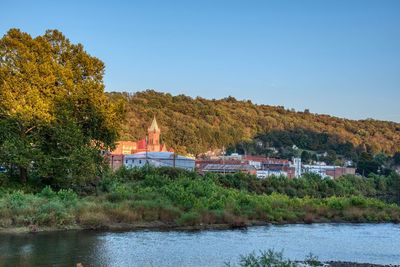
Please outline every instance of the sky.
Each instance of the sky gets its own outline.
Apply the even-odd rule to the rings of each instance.
[[[46,29],[59,29],[74,43],[82,43],[87,52],[105,62],[106,70],[104,79],[107,91],[125,91],[132,92],[150,89],[164,92],[215,99],[231,96],[241,99],[250,99],[253,103],[283,106],[300,110],[308,109],[313,113],[326,114],[354,119],[370,118],[400,122],[400,1],[378,0],[373,1],[327,0],[226,1],[220,0],[182,1],[36,1],[0,0],[0,36],[4,35],[11,28],[18,28],[34,36],[43,35]]]

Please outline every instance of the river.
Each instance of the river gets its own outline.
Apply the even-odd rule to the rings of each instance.
[[[224,266],[225,262],[237,263],[239,255],[261,250],[273,249],[277,251],[283,250],[285,256],[291,259],[303,260],[305,256],[311,252],[323,261],[333,260],[387,264],[400,264],[400,225],[392,224],[315,224],[307,225],[261,226],[242,230],[221,230],[189,232],[181,231],[166,231],[107,232],[85,231],[76,231],[54,232],[31,234],[0,234],[0,266],[75,266],[79,261],[85,266],[208,266]]]

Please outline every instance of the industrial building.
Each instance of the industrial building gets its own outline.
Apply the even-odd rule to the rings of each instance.
[[[343,175],[350,174],[354,175],[355,173],[355,168],[336,166],[326,165],[321,163],[320,164],[312,165],[303,165],[302,168],[304,173],[312,173],[317,174],[323,177],[326,177],[334,179],[338,178]]]
[[[126,168],[142,167],[147,164],[151,166],[158,167],[173,167],[180,168],[193,171],[195,167],[195,159],[188,157],[183,156],[172,152],[139,152],[137,153],[128,155],[124,155],[123,164]]]

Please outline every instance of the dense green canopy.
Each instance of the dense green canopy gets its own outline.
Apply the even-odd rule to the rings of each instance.
[[[0,165],[5,165],[11,174],[15,172],[19,174],[22,180],[32,177],[36,177],[52,183],[56,179],[65,182],[76,181],[96,174],[100,162],[99,150],[112,146],[117,136],[116,126],[117,114],[104,93],[104,86],[103,82],[104,66],[103,62],[87,53],[81,44],[73,44],[60,32],[56,30],[49,30],[43,35],[35,38],[17,29],[11,29],[0,41]]]
[[[126,112],[126,121],[121,132],[122,136],[127,139],[134,139],[142,137],[152,116],[156,115],[161,127],[164,141],[178,151],[198,154],[208,150],[231,146],[248,142],[256,138],[260,141],[262,146],[290,146],[294,144],[303,149],[318,150],[324,151],[333,150],[340,154],[350,154],[354,149],[357,153],[366,152],[374,154],[381,152],[392,154],[400,150],[400,123],[380,121],[370,119],[357,121],[330,116],[313,114],[308,111],[304,112],[291,111],[279,106],[256,105],[248,101],[239,101],[232,97],[218,100],[210,100],[199,97],[193,98],[183,95],[173,96],[169,94],[150,90],[133,94],[123,93],[109,93],[111,100],[125,102]]]

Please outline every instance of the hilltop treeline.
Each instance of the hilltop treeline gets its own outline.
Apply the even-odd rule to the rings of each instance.
[[[374,154],[381,152],[392,155],[400,149],[400,123],[372,120],[351,120],[325,115],[313,114],[307,111],[303,112],[291,111],[279,106],[257,105],[249,101],[239,101],[232,97],[216,100],[210,100],[199,97],[193,98],[183,95],[173,96],[169,94],[149,90],[132,94],[115,92],[108,94],[111,99],[125,106],[125,122],[120,132],[123,139],[137,139],[144,136],[150,120],[155,114],[162,128],[162,137],[165,142],[179,152],[188,152],[196,155],[212,149],[234,146],[250,142],[255,138],[267,134],[274,133],[281,141],[266,138],[272,142],[263,145],[276,145],[277,142],[292,143],[303,149],[320,150],[336,150],[340,153],[345,152],[349,154],[354,151],[359,154],[363,152]]]

